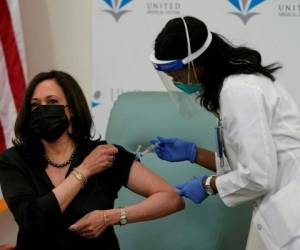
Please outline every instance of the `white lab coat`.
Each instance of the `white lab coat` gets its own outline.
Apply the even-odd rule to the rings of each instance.
[[[272,82],[266,77],[255,75],[235,75],[225,79],[220,95],[220,113],[224,147],[226,158],[222,168],[220,159],[216,159],[218,176],[216,180],[216,184],[220,197],[227,206],[234,206],[250,200],[255,200],[253,222],[265,243],[267,248],[271,250],[283,249],[288,250],[300,250],[300,118],[297,107],[290,96],[278,82]]]

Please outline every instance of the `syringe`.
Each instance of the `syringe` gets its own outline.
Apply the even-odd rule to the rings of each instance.
[[[144,154],[148,153],[154,150],[155,148],[158,144],[158,143],[154,144],[150,144],[142,153],[141,151],[140,153],[141,145],[139,145],[135,153],[135,158],[136,160],[140,160],[140,158],[144,156]]]
[[[141,153],[142,155],[150,152],[154,150],[157,145],[158,144],[151,144],[142,152]]]

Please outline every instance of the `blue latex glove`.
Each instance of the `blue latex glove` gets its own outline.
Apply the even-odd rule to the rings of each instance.
[[[159,135],[156,139],[152,139],[149,143],[156,145],[155,150],[155,151],[157,155],[160,159],[168,161],[173,162],[188,160],[191,162],[195,162],[196,158],[197,148],[195,143],[190,142],[178,139],[179,138],[169,138],[159,137]]]
[[[199,204],[200,203],[207,198],[208,194],[207,194],[205,189],[203,185],[203,181],[208,177],[206,176],[199,176],[191,179],[182,184],[176,185],[176,187],[179,191],[180,196],[183,196],[190,199],[191,200],[195,203]]]

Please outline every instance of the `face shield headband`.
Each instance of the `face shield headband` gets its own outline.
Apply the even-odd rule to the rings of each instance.
[[[206,51],[210,44],[212,39],[212,34],[208,30],[208,34],[205,42],[201,48],[200,48],[196,51],[192,53],[191,52],[191,47],[188,29],[185,21],[183,17],[182,19],[184,24],[186,34],[188,51],[188,56],[182,59],[168,60],[160,60],[155,57],[155,53],[154,50],[150,56],[150,60],[154,66],[157,71],[168,72],[170,72],[182,69],[184,66],[190,63],[197,58]]]
[[[204,51],[206,51],[210,44],[212,39],[212,35],[208,30],[208,35],[205,42],[202,47],[193,53],[191,51],[190,39],[187,25],[184,19],[182,19],[184,25],[187,43],[188,56],[182,59],[168,60],[158,60],[155,56],[154,52],[150,55],[150,59],[156,69],[156,71],[178,111],[182,116],[187,117],[191,117],[199,113],[200,107],[196,101],[197,94],[200,90],[199,89],[199,85],[194,83],[199,83],[195,68],[193,62],[196,58],[200,56]],[[180,70],[187,66],[187,71],[182,71]],[[192,65],[193,70],[190,69]]]

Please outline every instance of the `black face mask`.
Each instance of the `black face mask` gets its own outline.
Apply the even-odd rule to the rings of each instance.
[[[65,106],[61,105],[41,105],[34,109],[31,113],[30,119],[29,126],[30,131],[40,138],[44,139],[48,142],[53,142],[57,140],[63,133],[68,128],[69,124],[68,118],[66,116],[64,109]]]

